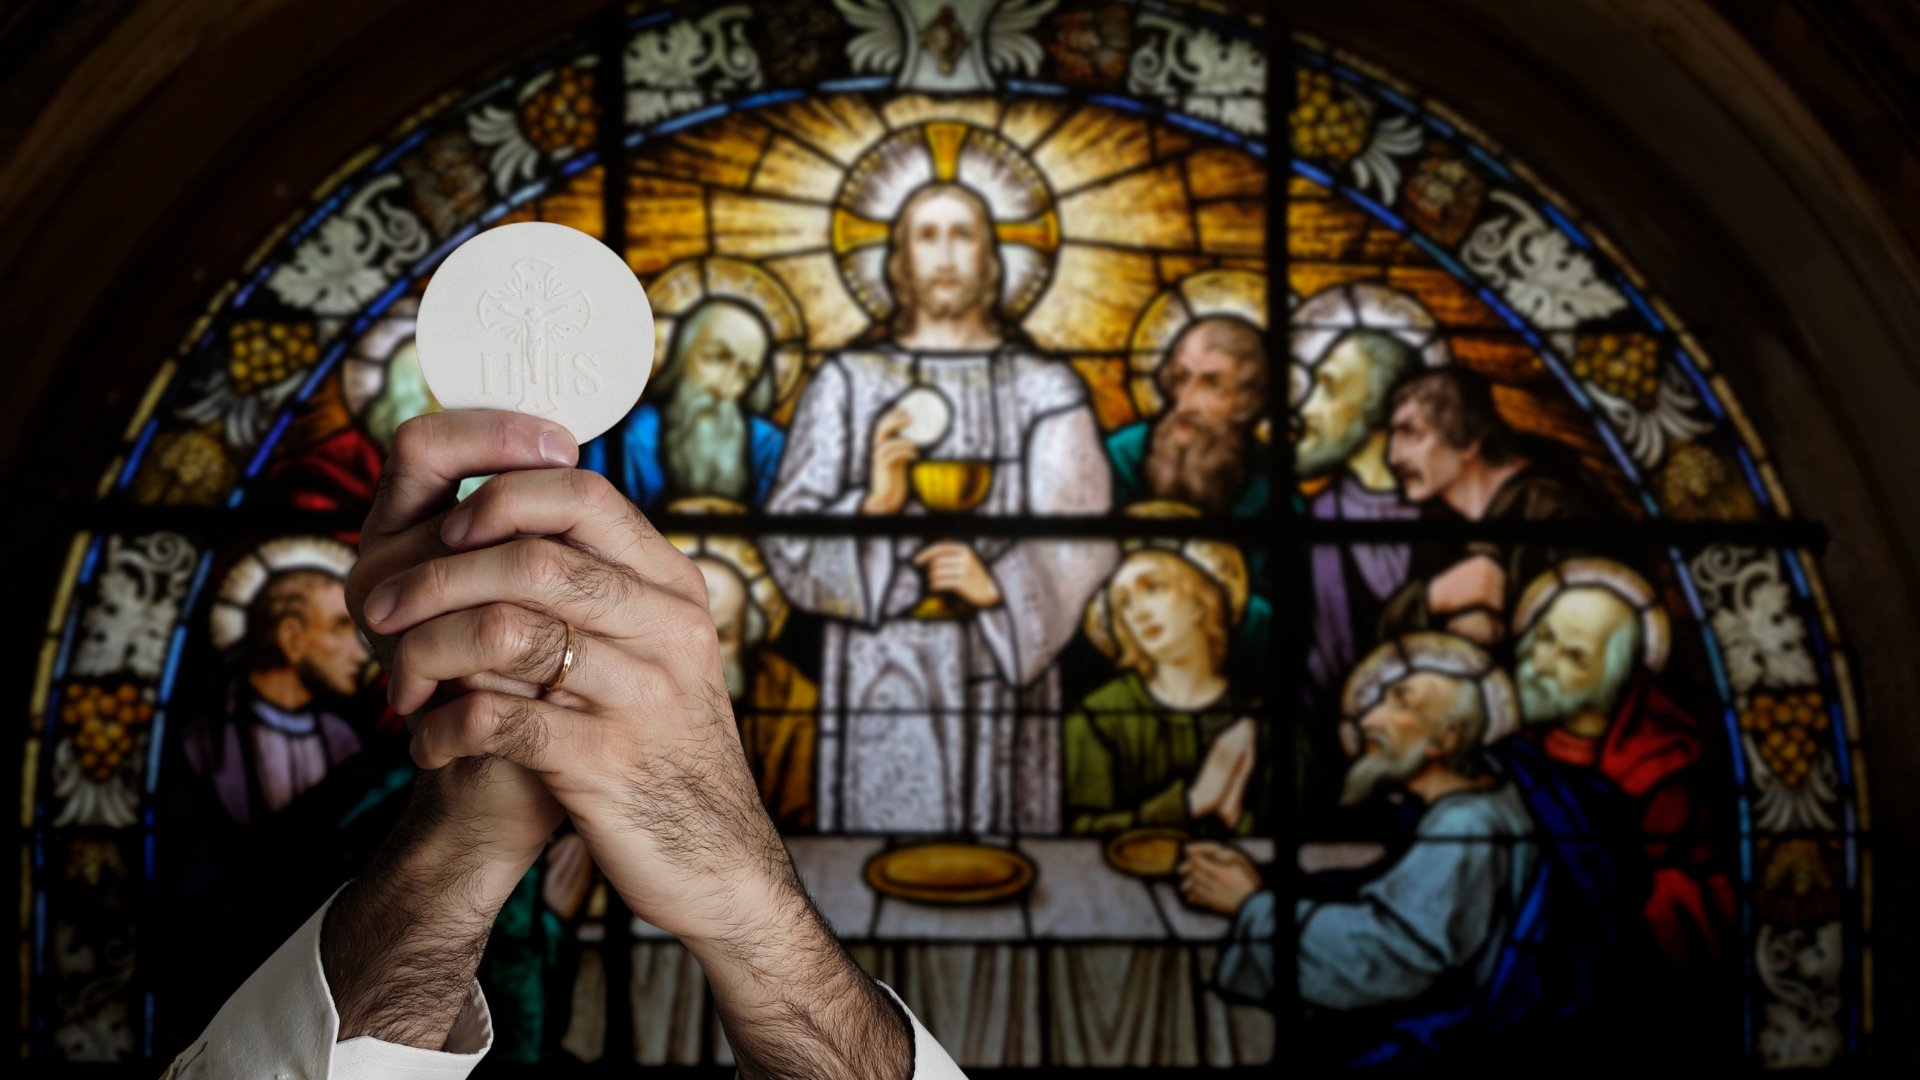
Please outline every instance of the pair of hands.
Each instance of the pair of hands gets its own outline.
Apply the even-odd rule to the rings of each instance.
[[[718,911],[738,903],[753,911],[792,901],[797,890],[777,834],[763,812],[732,721],[703,575],[598,474],[571,469],[578,452],[566,432],[518,413],[463,411],[418,417],[399,428],[347,587],[348,605],[389,674],[389,699],[413,730],[412,751],[449,816],[468,825],[477,857],[496,863],[530,864],[566,815],[615,889],[636,913],[684,939],[707,939],[733,931]],[[575,630],[575,659],[563,686],[546,695],[540,687],[559,672],[569,622]],[[452,504],[461,477],[498,473],[462,504]]]
[[[1217,816],[1229,830],[1238,827],[1245,810],[1247,787],[1257,763],[1257,727],[1252,717],[1241,717],[1215,737],[1199,770],[1187,790],[1189,817],[1196,822],[1211,816]]]
[[[744,1075],[755,1075],[766,1061],[807,1060],[816,1075],[908,1075],[913,1039],[903,1014],[852,963],[810,903],[758,795],[734,722],[703,574],[601,475],[572,468],[579,450],[565,430],[528,415],[474,409],[415,417],[398,428],[346,587],[348,606],[389,675],[389,698],[412,732],[411,754],[422,771],[402,822],[369,869],[335,901],[322,936],[323,960],[341,1012],[340,1038],[364,1034],[436,1048],[463,996],[496,912],[566,817],[579,838],[557,846],[556,867],[578,893],[589,855],[630,910],[681,939],[702,964]],[[497,474],[464,502],[454,502],[462,477]],[[561,686],[543,690],[561,671],[569,623],[574,629],[574,658]]]
[[[902,436],[912,416],[897,406],[882,414],[876,421],[871,441],[867,493],[861,504],[862,514],[883,516],[899,514],[910,495],[909,471],[920,455],[920,445]],[[970,545],[955,540],[932,543],[915,554],[911,562],[926,571],[929,592],[955,594],[976,609],[995,608],[1003,599],[993,576]]]

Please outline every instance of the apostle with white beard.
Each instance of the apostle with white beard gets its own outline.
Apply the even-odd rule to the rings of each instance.
[[[1309,1005],[1342,1012],[1421,1001],[1437,990],[1485,987],[1541,854],[1525,800],[1486,756],[1485,747],[1512,733],[1517,725],[1511,682],[1484,651],[1464,639],[1437,633],[1416,633],[1382,644],[1363,661],[1348,680],[1343,702],[1361,750],[1345,778],[1340,802],[1350,806],[1396,791],[1424,806],[1412,842],[1400,857],[1345,901],[1294,900],[1298,994]],[[1282,918],[1277,890],[1260,888],[1251,862],[1221,844],[1189,844],[1180,869],[1182,895],[1189,903],[1234,915],[1235,925],[1215,979],[1224,990],[1255,1000],[1272,1000],[1278,975],[1274,946]]]
[[[1113,541],[1030,538],[927,542],[917,538],[769,536],[761,545],[773,574],[792,604],[828,617],[821,685],[818,823],[824,829],[908,832],[1051,832],[1060,829],[1059,684],[1054,659],[1078,629],[1080,612],[1119,559]],[[1110,474],[1085,386],[1071,368],[1015,340],[998,309],[1001,266],[988,207],[978,194],[958,183],[930,183],[906,197],[891,230],[885,269],[894,304],[890,340],[833,354],[820,366],[798,402],[785,459],[766,508],[770,514],[915,515],[925,511],[910,490],[909,471],[916,458],[990,463],[992,485],[974,513],[987,516],[1100,515],[1111,506]],[[897,402],[916,388],[941,394],[951,411],[946,431],[927,446],[908,439],[911,417]],[[935,592],[959,598],[960,615],[919,619],[911,613]]]
[[[785,433],[762,415],[771,405],[772,381],[766,376],[770,337],[760,318],[742,304],[728,299],[708,299],[682,316],[663,366],[653,375],[645,399],[609,433],[582,446],[580,466],[603,474],[644,510],[674,499],[707,496],[756,506],[767,498],[784,447]]]

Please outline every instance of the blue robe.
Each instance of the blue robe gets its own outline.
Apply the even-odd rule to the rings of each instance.
[[[604,474],[642,509],[653,509],[666,493],[667,482],[661,457],[661,415],[657,404],[644,401],[611,430],[581,447],[580,467]],[[761,416],[747,415],[751,505],[758,506],[767,498],[784,448],[785,432]],[[672,492],[674,497],[711,494],[698,492]]]

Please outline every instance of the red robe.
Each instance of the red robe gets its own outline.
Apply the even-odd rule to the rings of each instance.
[[[357,427],[348,427],[270,466],[259,502],[284,502],[303,510],[319,513],[363,513],[370,510],[386,457],[376,444]],[[375,729],[384,734],[406,738],[405,720],[383,701]],[[336,530],[330,535],[351,546],[358,547],[359,530]],[[383,687],[387,677],[383,671],[379,680]]]
[[[1682,971],[1704,973],[1734,942],[1734,894],[1730,879],[1713,854],[1713,773],[1695,720],[1644,675],[1629,686],[1604,737],[1589,740],[1554,726],[1541,737],[1541,747],[1550,757],[1572,766],[1596,769],[1632,799],[1638,817],[1653,885],[1643,910],[1657,947]]]
[[[348,512],[364,513],[370,509],[384,463],[384,455],[374,442],[356,427],[349,427],[274,463],[267,472],[267,487],[299,509],[321,513]]]

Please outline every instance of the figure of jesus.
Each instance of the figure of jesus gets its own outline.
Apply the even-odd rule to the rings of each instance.
[[[1108,541],[1031,538],[928,542],[913,537],[770,537],[762,544],[771,572],[794,604],[829,617],[821,679],[817,809],[821,829],[925,833],[1058,832],[1060,823],[1059,684],[1053,660],[1075,632],[1087,602],[1118,562],[1118,546]],[[1112,484],[1100,434],[1084,385],[1067,364],[1046,358],[1016,339],[997,311],[1001,269],[987,204],[962,185],[933,182],[908,196],[891,228],[885,270],[895,304],[887,340],[827,358],[799,399],[779,475],[765,507],[770,514],[916,515],[926,513],[911,491],[910,468],[915,459],[984,461],[992,465],[991,489],[974,513],[986,515],[1095,515],[1109,511]],[[937,442],[924,448],[905,438],[910,415],[894,403],[917,386],[937,389],[951,405],[951,424]],[[959,597],[966,613],[958,618],[914,618],[912,612],[931,591]]]

